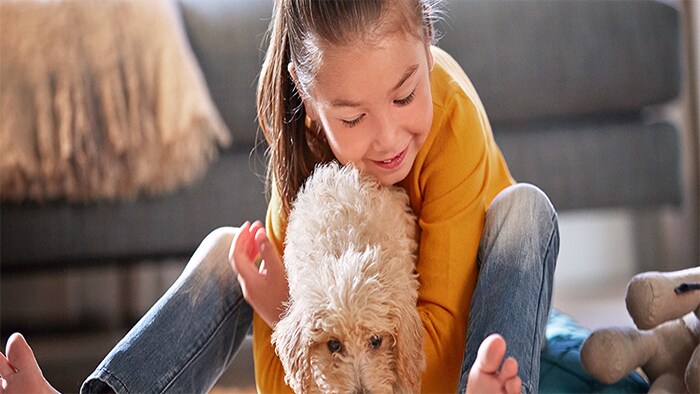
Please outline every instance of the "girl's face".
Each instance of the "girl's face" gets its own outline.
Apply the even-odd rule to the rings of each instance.
[[[395,35],[376,46],[326,48],[323,53],[322,63],[307,98],[304,102],[309,117],[321,125],[334,156],[343,164],[352,163],[361,170],[374,176],[383,184],[390,185],[403,180],[408,174],[420,148],[426,139],[431,127],[433,112],[429,76],[433,61],[428,46],[423,42],[410,36]]]

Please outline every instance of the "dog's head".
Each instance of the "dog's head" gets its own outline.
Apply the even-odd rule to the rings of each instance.
[[[297,299],[291,300],[287,313],[276,326],[272,339],[285,369],[287,382],[295,392],[362,393],[418,392],[420,388],[420,376],[424,367],[422,323],[415,312],[417,281],[412,273],[387,273],[381,269],[378,250],[367,249],[363,251],[347,251],[335,261],[328,261],[334,268],[327,273],[334,277],[316,281],[311,278]]]

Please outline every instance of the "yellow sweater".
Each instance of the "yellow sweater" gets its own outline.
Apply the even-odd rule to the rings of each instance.
[[[425,329],[424,348],[427,364],[423,377],[422,391],[428,393],[456,393],[465,342],[470,303],[478,275],[476,255],[484,223],[486,210],[495,196],[506,187],[514,183],[499,149],[494,141],[491,128],[482,105],[471,82],[454,59],[441,49],[432,47],[435,64],[430,76],[434,116],[429,136],[420,150],[410,173],[401,184],[408,192],[413,210],[418,217],[421,234],[417,268],[420,283],[418,307]],[[255,374],[259,393],[292,392],[284,382],[284,370],[270,342],[271,328],[256,314],[254,318],[254,344]],[[287,220],[280,215],[281,200],[278,194],[273,192],[266,218],[267,232],[282,252]]]

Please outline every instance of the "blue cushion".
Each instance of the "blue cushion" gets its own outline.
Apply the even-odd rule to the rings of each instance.
[[[580,349],[584,341],[589,336],[590,331],[580,326],[570,317],[553,309],[550,315],[546,330],[546,343],[542,351],[539,390],[540,394],[552,393],[647,393],[649,389],[649,384],[644,377],[635,371],[611,386],[598,381],[584,370],[580,358]]]

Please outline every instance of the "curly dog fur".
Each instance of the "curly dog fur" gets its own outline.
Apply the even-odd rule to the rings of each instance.
[[[415,268],[417,249],[417,230],[415,218],[408,204],[408,196],[401,188],[385,186],[351,166],[342,167],[334,163],[317,167],[298,195],[289,217],[284,254],[290,292],[290,298],[285,315],[275,327],[272,340],[286,372],[285,380],[296,393],[358,393],[419,392],[425,363],[423,351],[423,327],[417,311],[418,280]]]

